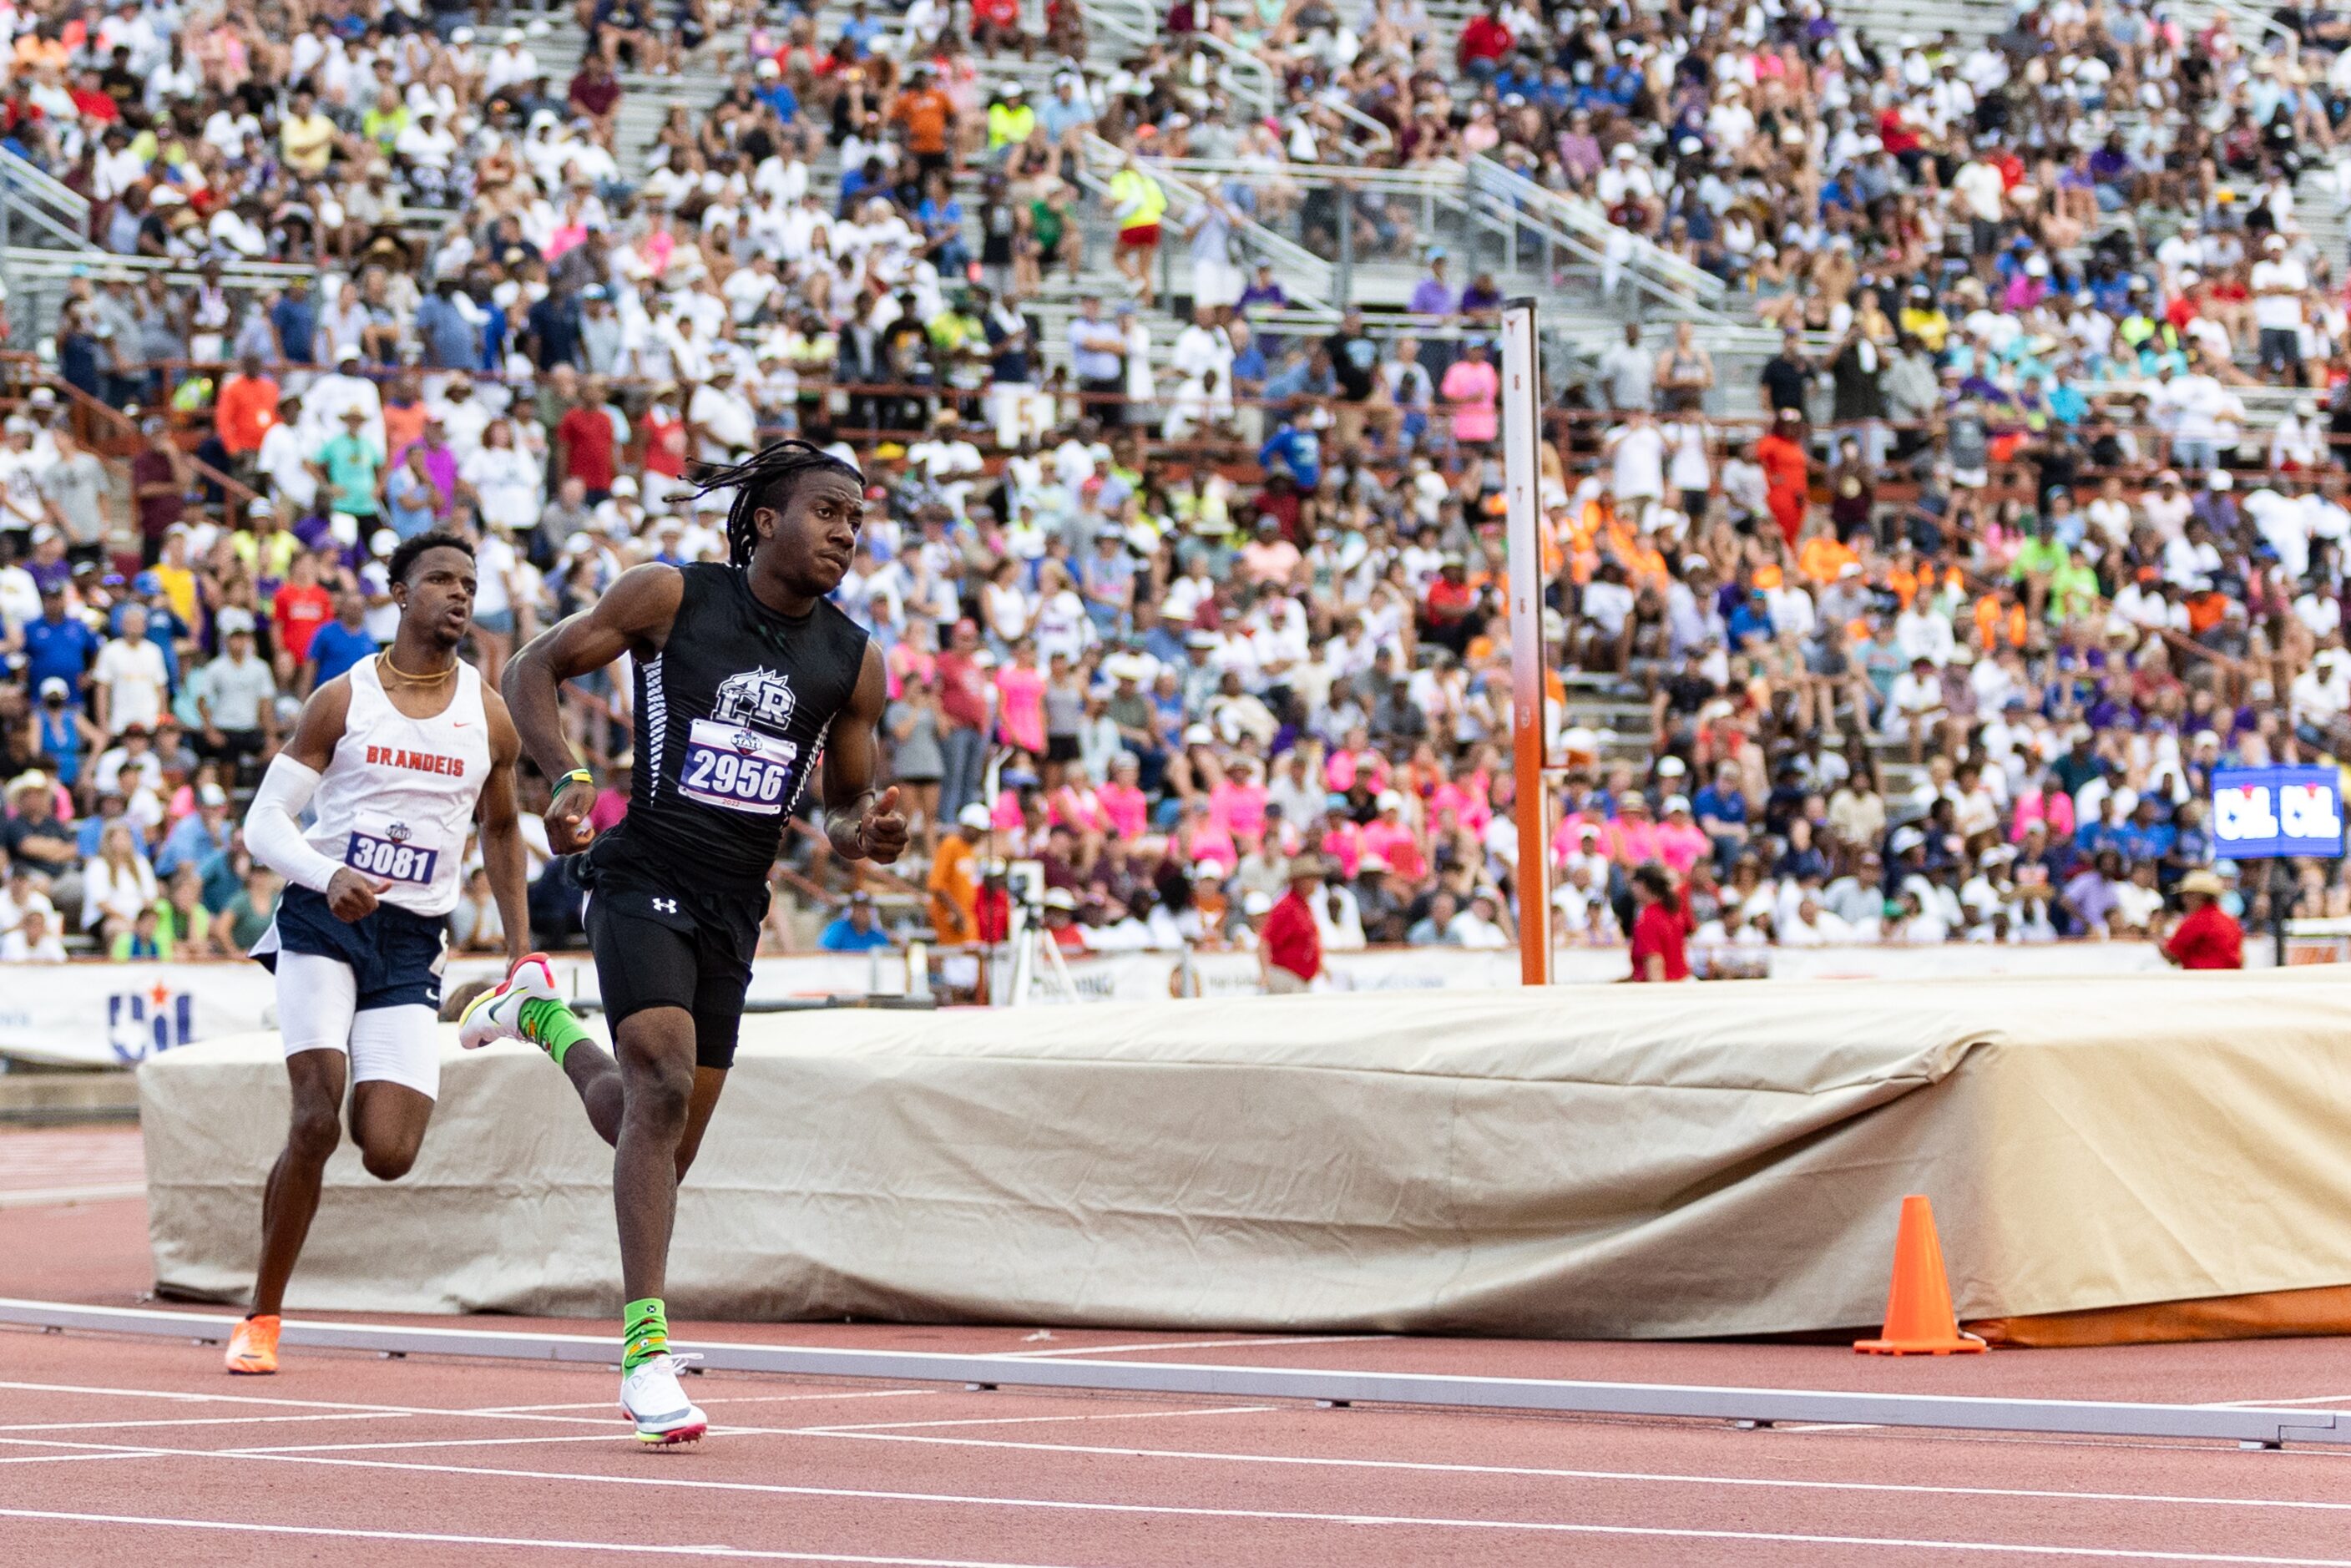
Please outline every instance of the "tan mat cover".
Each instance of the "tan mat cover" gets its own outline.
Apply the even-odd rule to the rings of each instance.
[[[1882,1312],[1899,1198],[1932,1196],[1961,1316],[2003,1318],[2351,1283],[2351,988],[2329,971],[1925,984],[1786,982],[1292,998],[920,1015],[851,1011],[757,1018],[681,1203],[669,1301],[683,1316],[1002,1321],[1184,1329],[1459,1332],[1541,1336],[1654,1337],[1786,1333],[1874,1323]],[[385,1186],[341,1149],[289,1300],[298,1308],[613,1314],[620,1302],[607,1150],[593,1137],[563,1076],[528,1047],[461,1054],[451,1043],[439,1109],[414,1173]],[[250,1287],[263,1179],[282,1139],[286,1096],[274,1038],[245,1037],[154,1058],[141,1071],[157,1279],[165,1289],[232,1299]]]

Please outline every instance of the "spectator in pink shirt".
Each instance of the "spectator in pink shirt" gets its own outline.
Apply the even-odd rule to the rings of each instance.
[[[1362,850],[1364,854],[1380,856],[1397,875],[1416,881],[1426,873],[1426,864],[1415,830],[1402,820],[1405,801],[1401,794],[1392,789],[1384,792],[1378,799],[1379,816],[1362,830]]]
[[[1042,697],[1047,680],[1038,665],[1034,643],[1024,639],[1014,648],[1013,662],[996,672],[995,682],[998,698],[998,731],[1003,742],[1041,758],[1048,747]]]
[[[1685,795],[1670,795],[1663,805],[1665,821],[1656,828],[1657,858],[1678,877],[1687,875],[1694,862],[1711,852],[1711,840],[1694,820],[1690,801]]]
[[[1170,853],[1176,861],[1196,864],[1204,861],[1213,862],[1224,868],[1228,874],[1239,864],[1240,855],[1230,833],[1214,819],[1207,798],[1196,796],[1186,807],[1185,814],[1170,841]]]
[[[1490,788],[1487,781],[1464,779],[1459,781],[1448,780],[1438,784],[1431,793],[1429,806],[1432,816],[1443,817],[1447,814],[1463,828],[1481,836],[1491,821]]]
[[[1148,824],[1148,799],[1139,786],[1140,760],[1132,753],[1121,753],[1112,762],[1110,781],[1094,792],[1113,834],[1122,841],[1131,842],[1144,834]]]
[[[1080,775],[1066,775],[1064,780],[1047,796],[1048,821],[1052,824],[1068,826],[1082,836],[1098,836],[1107,831],[1109,821],[1097,790]]]
[[[2043,823],[2052,842],[2071,842],[2078,830],[2074,802],[2053,774],[2044,774],[2042,779],[2029,785],[2016,799],[2010,841],[2022,844],[2033,823]]]
[[[1651,816],[1647,801],[1640,791],[1628,791],[1619,800],[1619,818],[1612,823],[1610,854],[1619,864],[1629,869],[1652,861],[1661,861],[1658,829]]]
[[[1359,726],[1347,731],[1343,745],[1333,750],[1325,767],[1325,786],[1335,794],[1351,790],[1360,778],[1374,793],[1385,792],[1391,777],[1387,759],[1371,745],[1367,732]]]
[[[1257,535],[1240,552],[1240,576],[1251,583],[1288,583],[1302,559],[1298,548],[1281,536],[1278,520],[1269,515],[1259,518]]]
[[[1338,863],[1345,880],[1352,881],[1357,874],[1363,853],[1362,829],[1345,815],[1345,798],[1334,796],[1322,824],[1322,854]]]
[[[1225,778],[1215,786],[1208,796],[1210,818],[1238,844],[1252,848],[1261,841],[1265,831],[1267,789],[1258,779],[1255,763],[1248,758],[1234,758]]]
[[[1563,818],[1552,841],[1552,853],[1554,865],[1564,866],[1574,855],[1593,853],[1605,838],[1603,824],[1586,817],[1580,811],[1572,811]]]

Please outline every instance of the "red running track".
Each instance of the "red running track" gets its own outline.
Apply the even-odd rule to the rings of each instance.
[[[276,1379],[230,1380],[214,1345],[0,1330],[0,1563],[449,1564],[725,1561],[1122,1568],[1305,1564],[2137,1563],[2343,1563],[2351,1568],[2351,1473],[2341,1452],[1795,1429],[1740,1433],[1719,1426],[1026,1392],[712,1375],[691,1385],[716,1423],[708,1442],[675,1451],[641,1451],[611,1406],[615,1376],[597,1369],[297,1351]],[[679,1325],[704,1337],[1071,1355],[1097,1354],[1562,1376],[2351,1406],[2351,1347],[2329,1340],[2001,1355],[1889,1364],[1827,1348],[1172,1335],[835,1325]],[[0,1210],[0,1291],[124,1302],[144,1274],[142,1206],[119,1201]]]

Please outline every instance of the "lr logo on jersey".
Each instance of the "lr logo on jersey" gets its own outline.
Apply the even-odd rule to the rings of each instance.
[[[789,726],[798,700],[786,676],[762,668],[733,675],[716,688],[714,716],[721,723],[737,725],[755,723],[778,731]]]

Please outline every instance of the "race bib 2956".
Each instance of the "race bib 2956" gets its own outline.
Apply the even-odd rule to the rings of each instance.
[[[761,815],[779,815],[791,799],[799,748],[794,742],[713,719],[697,719],[692,725],[680,782],[681,793],[688,799],[728,810]]]

